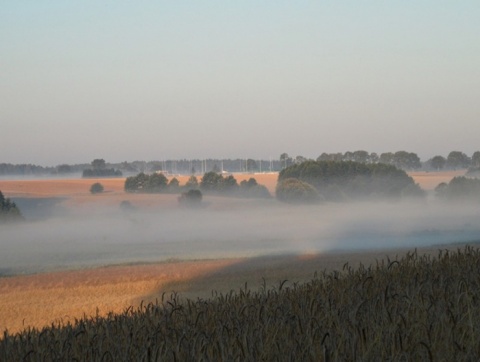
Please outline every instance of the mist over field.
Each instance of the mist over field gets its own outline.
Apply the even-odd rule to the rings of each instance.
[[[118,207],[96,206],[79,213],[68,213],[61,209],[46,219],[19,224],[2,226],[0,237],[0,275],[7,275],[127,263],[166,261],[170,260],[222,258],[290,254],[317,253],[342,250],[359,250],[385,248],[416,247],[456,242],[480,241],[480,209],[478,205],[453,204],[431,201],[328,203],[318,205],[296,206],[281,204],[275,200],[236,202],[219,207],[207,200],[203,209],[163,208],[144,210],[122,211]]]

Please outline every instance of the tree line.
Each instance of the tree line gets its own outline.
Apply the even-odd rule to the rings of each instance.
[[[276,192],[277,198],[281,201],[292,202],[314,200],[343,201],[359,199],[384,198],[423,197],[424,192],[405,171],[391,165],[380,163],[370,164],[351,161],[306,161],[299,164],[294,164],[282,170],[279,174]]]
[[[245,158],[247,159],[188,159],[156,161],[138,161],[114,163],[105,163],[105,169],[112,170],[110,175],[105,175],[105,171],[100,171],[90,164],[77,164],[73,165],[63,164],[53,167],[46,167],[30,164],[20,164],[0,163],[0,176],[17,175],[27,176],[44,175],[62,175],[76,173],[85,173],[85,177],[98,177],[126,175],[135,175],[141,172],[148,173],[160,171],[170,174],[185,174],[202,175],[209,171],[222,172],[277,172],[291,165],[301,163],[311,159],[301,156],[291,157],[286,153],[282,153],[279,158],[268,160]],[[427,160],[422,162],[416,153],[404,151],[378,153],[362,150],[339,153],[322,153],[314,160],[319,161],[350,161],[362,163],[382,163],[391,165],[404,170],[429,170],[436,171],[468,168],[480,170],[480,151],[476,151],[470,156],[461,151],[452,151],[447,155],[437,155]]]
[[[204,174],[200,182],[195,175],[191,175],[185,185],[181,186],[177,178],[173,178],[169,181],[167,177],[161,172],[157,172],[149,175],[142,172],[135,176],[126,177],[124,190],[127,192],[140,193],[175,193],[192,190],[200,190],[202,193],[251,198],[269,198],[271,196],[267,188],[263,185],[258,184],[255,178],[250,178],[248,181],[244,180],[239,183],[232,175],[225,176],[216,172],[211,171]]]

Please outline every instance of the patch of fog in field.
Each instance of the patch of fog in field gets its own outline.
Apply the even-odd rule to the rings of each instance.
[[[75,268],[123,263],[154,262],[175,259],[197,259],[319,252],[342,250],[424,246],[437,244],[480,240],[480,210],[478,206],[459,205],[455,206],[436,203],[378,203],[327,204],[312,206],[295,206],[280,204],[276,202],[258,202],[244,203],[241,207],[216,209],[210,206],[203,209],[160,209],[154,212],[122,212],[117,209],[91,209],[88,214],[57,217],[47,220],[16,225],[2,226],[0,230],[0,275],[38,272],[58,269]]]

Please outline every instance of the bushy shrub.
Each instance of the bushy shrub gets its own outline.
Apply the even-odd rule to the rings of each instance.
[[[120,209],[121,210],[125,212],[129,212],[135,210],[135,206],[133,206],[131,202],[127,200],[123,200],[119,205]]]
[[[201,204],[203,196],[200,190],[196,189],[192,189],[188,191],[183,193],[178,197],[178,202],[183,206],[187,206],[192,207],[198,206]]]
[[[250,178],[248,181],[246,180],[241,181],[239,187],[239,193],[241,197],[252,198],[271,198],[270,193],[267,188],[263,185],[258,184],[255,178]]]
[[[276,196],[278,200],[289,203],[315,203],[321,201],[322,199],[321,195],[318,192],[313,186],[307,183],[297,179],[293,178],[289,178],[278,182],[276,189]]]
[[[93,183],[90,188],[90,192],[93,194],[102,193],[104,190],[104,188],[102,184],[100,183]]]
[[[24,220],[23,216],[20,211],[16,204],[9,199],[4,197],[3,193],[0,190],[0,223],[4,222],[19,221]]]

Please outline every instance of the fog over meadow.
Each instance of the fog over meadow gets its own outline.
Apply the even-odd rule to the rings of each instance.
[[[0,275],[32,273],[63,269],[71,269],[127,263],[158,262],[175,260],[247,257],[288,254],[296,254],[406,247],[410,248],[459,242],[471,242],[480,241],[480,209],[478,205],[448,204],[432,200],[428,201],[329,203],[306,206],[298,206],[282,204],[275,200],[264,201],[252,200],[241,202],[232,198],[232,206],[217,207],[212,199],[205,197],[205,207],[198,209],[188,209],[177,207],[126,211],[116,207],[93,207],[80,213],[67,212],[60,208],[47,219],[28,221],[22,224],[3,225],[0,236]]]

